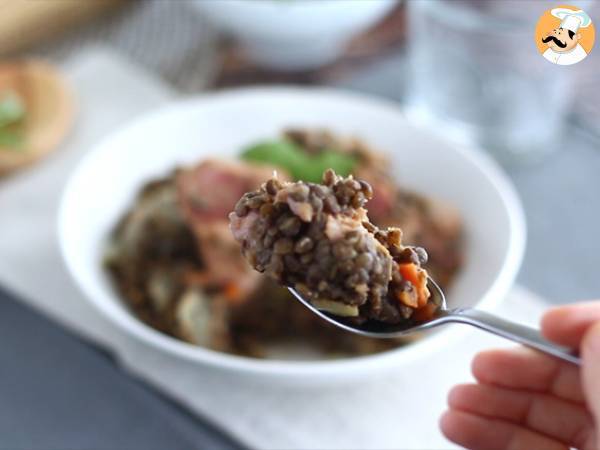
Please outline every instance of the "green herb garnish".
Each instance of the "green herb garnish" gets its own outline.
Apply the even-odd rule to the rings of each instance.
[[[25,107],[21,99],[14,92],[8,91],[9,92],[0,93],[0,128],[17,122],[23,119],[25,115]]]
[[[353,156],[330,149],[325,149],[314,155],[308,154],[299,145],[287,140],[261,142],[247,149],[242,153],[241,158],[246,161],[268,163],[278,166],[288,171],[294,179],[317,183],[321,181],[323,172],[331,167],[338,175],[347,176],[352,172],[357,162]]]
[[[0,93],[0,148],[12,150],[17,150],[22,146],[24,139],[21,125],[26,113],[25,105],[19,96],[15,93],[11,91]]]
[[[9,130],[5,130],[0,128],[0,149],[5,148],[9,150],[18,150],[23,142],[23,138],[21,133],[17,131]]]

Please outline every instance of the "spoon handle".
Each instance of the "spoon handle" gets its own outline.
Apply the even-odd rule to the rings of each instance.
[[[576,350],[558,345],[544,338],[538,330],[510,321],[480,310],[465,308],[456,308],[458,309],[447,310],[444,316],[444,322],[455,322],[468,324],[489,332],[543,352],[577,365],[581,365],[581,360]]]

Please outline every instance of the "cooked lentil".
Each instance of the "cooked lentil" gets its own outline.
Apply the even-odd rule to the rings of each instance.
[[[415,310],[426,306],[429,296],[426,286],[428,276],[421,266],[427,259],[425,250],[402,245],[402,231],[397,228],[380,229],[368,221],[365,205],[373,196],[373,191],[367,182],[350,177],[344,178],[337,175],[331,169],[324,172],[322,185],[304,182],[282,182],[275,178],[270,179],[257,190],[246,193],[238,202],[229,218],[234,237],[241,243],[244,256],[257,271],[263,272],[283,285],[294,287],[318,307],[340,315],[353,316],[360,320],[375,320],[393,323],[409,319]],[[339,308],[333,304],[337,302],[355,308]]]

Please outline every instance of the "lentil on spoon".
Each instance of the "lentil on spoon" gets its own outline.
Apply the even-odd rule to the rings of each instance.
[[[283,285],[293,287],[319,309],[358,321],[373,320],[391,323],[397,323],[430,314],[436,307],[429,302],[426,271],[420,265],[426,262],[427,256],[423,249],[402,245],[400,228],[380,229],[370,223],[365,206],[373,194],[370,185],[351,176],[344,178],[337,175],[330,169],[324,173],[322,184],[302,182],[283,182],[273,176],[258,189],[244,194],[229,217],[232,234],[242,246],[242,251],[248,262],[259,272],[263,272]]]

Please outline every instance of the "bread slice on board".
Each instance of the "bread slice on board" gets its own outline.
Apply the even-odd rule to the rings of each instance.
[[[74,113],[74,104],[73,97],[62,75],[50,64],[36,60],[26,60],[18,62],[0,63],[0,93],[7,91],[16,93],[25,104],[26,114],[23,123],[23,141],[17,150],[0,146],[0,176],[8,173],[37,161],[58,147],[71,127]]]

